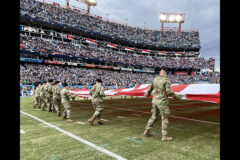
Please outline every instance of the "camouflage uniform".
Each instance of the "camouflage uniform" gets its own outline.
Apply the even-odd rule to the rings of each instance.
[[[96,118],[97,119],[99,124],[100,122],[101,124],[101,115],[103,111],[104,107],[103,109],[103,97],[105,97],[104,90],[100,83],[95,84],[93,87],[92,87],[90,91],[90,95],[92,96],[92,101],[93,107],[95,111],[95,112],[90,120],[89,119],[91,126]]]
[[[46,91],[45,87],[46,85],[47,84],[43,85],[39,88],[40,96],[41,109],[44,110],[45,110],[46,106],[46,100],[45,95]]]
[[[53,96],[53,104],[55,109],[59,114],[60,110],[61,102],[61,97],[60,93],[61,89],[58,85],[54,85],[52,88]]]
[[[54,111],[54,108],[52,106],[52,95],[53,97],[52,88],[52,84],[48,83],[46,86],[46,100],[47,110],[50,111]]]
[[[27,94],[27,89],[25,85],[22,89],[23,96],[25,96],[26,98]]]
[[[40,92],[39,91],[40,87],[36,87],[36,88],[37,89],[33,90],[34,102],[34,108],[40,108]]]
[[[168,133],[167,128],[169,124],[168,120],[170,113],[169,106],[168,108],[169,103],[168,96],[170,96],[177,99],[181,98],[181,97],[175,94],[171,89],[171,84],[169,80],[166,77],[162,76],[157,76],[153,81],[151,85],[147,91],[145,95],[147,97],[150,95],[154,88],[154,90],[152,102],[152,111],[151,109],[152,114],[145,128],[146,129],[145,131],[149,133],[150,133],[150,131],[153,126],[154,122],[156,122],[158,117],[159,112],[160,113],[162,120],[162,136],[167,136]]]
[[[60,92],[61,98],[61,102],[63,105],[64,106],[63,117],[64,119],[68,118],[66,119],[71,119],[71,106],[69,102],[71,97],[72,97],[74,96],[70,94],[68,89],[64,88],[63,89],[62,88]]]

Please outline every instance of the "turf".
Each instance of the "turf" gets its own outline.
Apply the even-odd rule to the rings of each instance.
[[[104,104],[105,108],[101,118],[109,121],[103,121],[105,125],[100,125],[90,126],[87,121],[93,114],[92,103],[88,100],[84,100],[79,98],[71,102],[72,108],[72,115],[73,123],[67,122],[61,118],[57,117],[55,113],[33,109],[33,98],[21,98],[21,110],[54,125],[79,137],[104,148],[129,160],[215,160],[220,159],[220,124],[210,124],[188,120],[170,117],[169,134],[175,140],[167,142],[161,141],[161,118],[160,115],[152,130],[153,137],[144,138],[143,133],[145,126],[150,116],[151,104],[151,99],[141,98],[131,98],[123,99],[114,97],[113,99],[105,99]],[[20,114],[20,128],[26,132],[20,135],[20,158],[23,160],[105,160],[115,159],[103,153],[64,134],[28,116]],[[220,119],[219,113],[220,105],[214,103],[186,100],[177,101],[171,98],[170,105],[171,115],[200,120],[219,123]],[[77,124],[78,121],[86,124]]]

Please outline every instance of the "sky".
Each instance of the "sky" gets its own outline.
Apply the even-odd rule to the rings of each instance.
[[[134,26],[139,26],[144,27],[151,29],[160,29],[161,25],[159,21],[159,16],[160,12],[181,13],[185,13],[185,21],[182,25],[182,30],[199,30],[201,47],[200,52],[200,57],[204,57],[208,58],[213,57],[216,59],[215,64],[215,70],[220,72],[220,0],[97,0],[97,5],[90,9],[91,14],[101,16],[106,19],[107,16],[109,21],[124,23]],[[86,5],[75,0],[70,0],[70,5],[78,7],[86,10]],[[56,2],[61,4],[61,6],[65,6],[65,0],[45,0],[45,2]],[[178,24],[164,24],[165,27],[178,27]],[[105,14],[109,14],[108,16]]]

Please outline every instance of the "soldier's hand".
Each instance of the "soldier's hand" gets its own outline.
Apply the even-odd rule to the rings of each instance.
[[[179,100],[187,96],[183,95],[176,95],[176,99]]]
[[[72,97],[73,102],[74,101],[76,97]]]
[[[150,96],[146,94],[144,94],[144,98],[145,96],[146,98]]]

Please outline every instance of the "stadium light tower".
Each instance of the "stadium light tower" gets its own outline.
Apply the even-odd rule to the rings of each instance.
[[[165,13],[161,12],[159,17],[161,24],[161,31],[163,31],[163,27],[164,23],[179,23],[179,32],[181,32],[181,23],[184,23],[185,19],[185,14],[181,13]]]
[[[87,14],[91,13],[90,12],[90,6],[96,6],[97,5],[97,1],[95,0],[77,0],[75,1],[81,2],[87,5]]]

